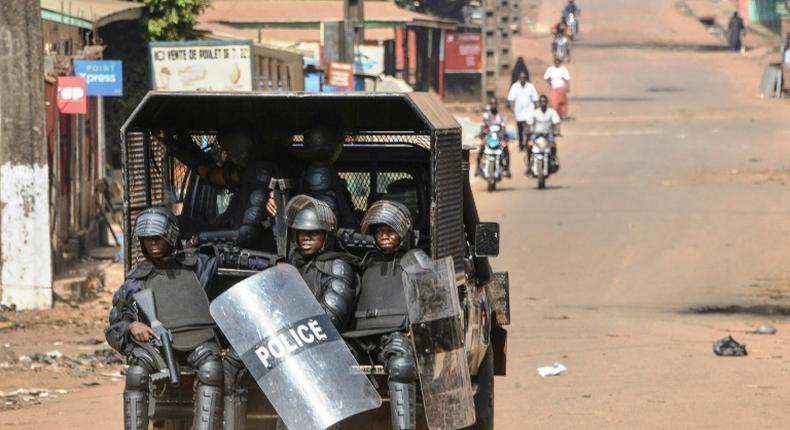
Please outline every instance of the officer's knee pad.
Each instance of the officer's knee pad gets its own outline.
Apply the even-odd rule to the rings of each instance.
[[[191,352],[187,358],[188,363],[195,368],[199,368],[206,361],[220,361],[220,353],[219,346],[214,342],[206,342],[199,345]]]
[[[387,364],[388,375],[390,380],[392,381],[404,383],[411,383],[416,381],[417,377],[416,363],[413,356],[405,355],[398,355],[390,358]]]
[[[223,371],[221,362],[218,360],[209,360],[202,363],[197,369],[197,377],[199,382],[205,385],[214,386],[222,386],[224,379]]]
[[[146,368],[138,365],[132,365],[127,369],[125,387],[126,390],[135,391],[148,391],[149,386],[150,374]]]
[[[230,390],[234,389],[244,375],[246,368],[238,355],[231,351],[222,359],[222,365],[226,390]]]

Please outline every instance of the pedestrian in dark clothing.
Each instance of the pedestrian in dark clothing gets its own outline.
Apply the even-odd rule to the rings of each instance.
[[[530,81],[530,77],[528,69],[526,65],[523,57],[519,56],[516,61],[511,74],[511,86],[519,80],[520,73],[525,73],[526,81]]]
[[[743,20],[739,15],[738,12],[734,12],[729,22],[728,27],[727,33],[729,48],[733,51],[740,51],[742,47],[741,39],[745,32],[745,26]]]

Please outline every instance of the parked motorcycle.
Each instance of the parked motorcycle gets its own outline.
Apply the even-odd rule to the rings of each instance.
[[[557,172],[559,167],[553,154],[551,148],[548,138],[544,135],[538,135],[533,143],[531,150],[531,157],[528,158],[527,162],[529,166],[529,171],[533,177],[537,178],[539,189],[544,189],[546,180],[550,175]]]
[[[562,34],[555,34],[552,44],[552,52],[555,59],[559,59],[566,63],[570,63],[570,44],[568,39],[569,38]]]
[[[485,141],[483,157],[481,164],[482,175],[486,180],[488,184],[488,192],[496,190],[496,183],[502,180],[505,170],[505,165],[503,141],[503,134],[500,125],[493,124],[489,126],[485,137]]]
[[[578,34],[579,28],[579,24],[578,19],[575,13],[570,13],[566,15],[566,21],[568,28],[569,32],[569,36],[571,40],[575,40],[575,39]]]

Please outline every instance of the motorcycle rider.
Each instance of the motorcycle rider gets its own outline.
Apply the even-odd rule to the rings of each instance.
[[[560,135],[560,124],[561,120],[559,114],[548,105],[548,97],[545,95],[541,95],[538,104],[538,108],[533,113],[529,121],[529,125],[532,133],[529,140],[528,147],[529,161],[532,156],[531,148],[537,138],[542,136],[546,138],[549,143],[556,167],[559,166],[557,155],[557,150],[555,137]],[[529,164],[526,173],[530,174]]]
[[[259,257],[240,258],[227,254],[212,257],[185,251],[176,251],[179,230],[176,216],[168,208],[152,207],[141,212],[136,219],[134,235],[139,241],[145,260],[131,269],[124,283],[113,296],[113,304],[105,334],[109,345],[127,357],[128,365],[124,393],[124,430],[147,430],[149,418],[149,392],[150,376],[166,366],[162,355],[153,342],[157,335],[138,312],[133,295],[144,289],[152,289],[156,306],[157,317],[172,334],[172,346],[178,361],[188,363],[196,372],[194,419],[193,430],[213,430],[219,421],[220,405],[223,388],[223,369],[220,359],[220,347],[216,337],[214,321],[209,313],[209,303],[206,293],[219,265],[227,264],[261,271],[272,264],[272,260]]]
[[[429,260],[428,255],[420,249],[412,249],[412,220],[409,211],[403,204],[388,200],[379,200],[371,205],[362,220],[361,233],[373,235],[377,249],[366,256],[355,317],[349,331],[342,335],[356,345],[359,354],[373,362],[382,363],[388,374],[388,384],[393,430],[410,430],[416,427],[416,383],[417,379],[416,358],[408,332],[408,311],[402,276],[404,268],[420,261]]]
[[[570,31],[566,21],[566,17],[563,15],[558,23],[552,27],[552,32],[553,36],[552,43],[552,56],[556,59],[559,45],[561,44],[565,45],[566,55],[568,62],[570,59],[569,35]]]
[[[499,125],[499,130],[500,142],[502,146],[504,157],[505,176],[511,177],[510,168],[510,157],[506,135],[506,118],[498,110],[498,102],[496,97],[491,97],[488,104],[485,109],[483,115],[480,136],[480,143],[477,155],[477,167],[475,170],[475,176],[479,176],[481,162],[485,146],[485,140],[490,130],[490,125]]]
[[[577,18],[579,16],[581,11],[579,7],[576,5],[574,0],[568,0],[568,3],[564,6],[563,11],[563,17],[566,18],[566,22],[567,22],[567,18],[570,14],[574,14]]]

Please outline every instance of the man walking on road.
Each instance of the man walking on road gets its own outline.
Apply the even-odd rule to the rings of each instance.
[[[567,95],[570,91],[570,75],[568,70],[562,63],[561,59],[555,58],[554,65],[549,67],[545,72],[544,77],[550,88],[550,95],[551,107],[558,112],[561,118],[566,119],[568,112],[568,102]]]
[[[526,73],[523,72],[519,74],[518,79],[511,87],[507,98],[510,108],[513,112],[517,123],[518,137],[518,144],[519,150],[524,150],[526,142],[526,132],[525,130],[526,124],[535,109],[535,104],[538,100],[538,95],[536,89],[528,80]]]

